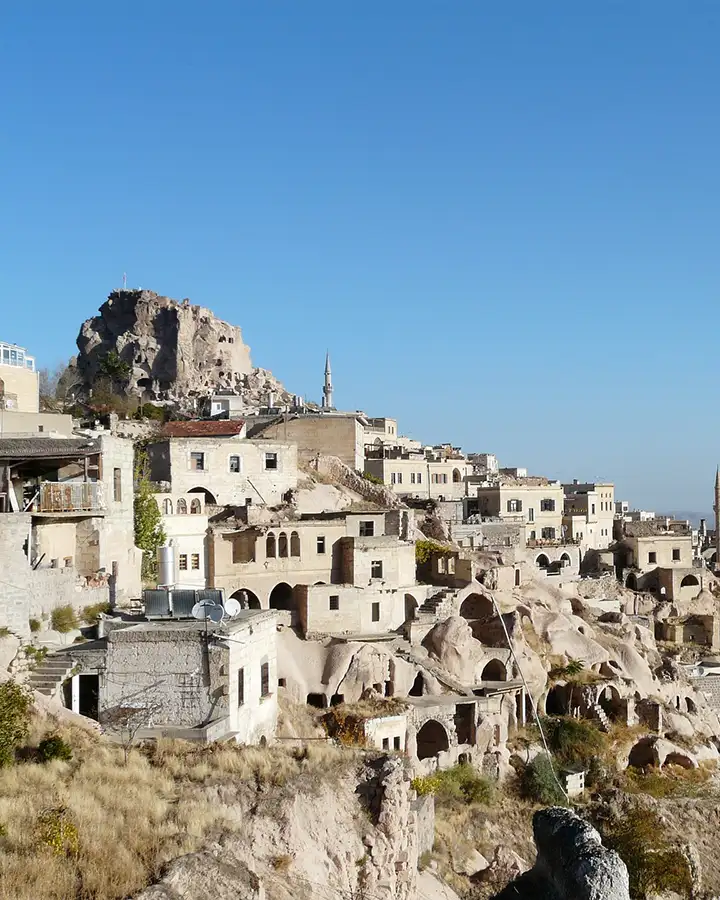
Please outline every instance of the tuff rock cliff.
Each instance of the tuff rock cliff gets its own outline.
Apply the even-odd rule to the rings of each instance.
[[[148,290],[118,290],[112,292],[95,317],[84,322],[77,339],[79,354],[76,361],[77,372],[88,393],[102,376],[111,377],[126,393],[148,401],[158,401],[175,405],[183,411],[194,411],[195,402],[219,390],[241,394],[250,408],[265,405],[269,391],[275,392],[276,402],[285,403],[291,396],[268,370],[253,368],[249,348],[243,341],[241,329],[217,318],[209,309],[191,304],[188,299],[179,302]]]

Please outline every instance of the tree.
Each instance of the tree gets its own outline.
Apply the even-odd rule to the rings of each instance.
[[[153,685],[141,690],[130,693],[124,688],[116,705],[103,713],[101,717],[101,725],[115,737],[123,748],[124,761],[127,766],[130,751],[135,744],[137,736],[141,729],[152,726],[154,718],[162,711],[162,703],[151,694]]]
[[[27,737],[29,732],[31,702],[31,695],[25,688],[10,680],[0,684],[0,768],[12,765],[14,761],[16,751]]]
[[[128,379],[132,371],[131,365],[120,357],[116,351],[110,350],[105,356],[101,362],[99,367],[101,372],[114,380],[124,382]]]
[[[143,551],[142,568],[142,576],[145,581],[155,580],[157,573],[157,550],[166,543],[166,534],[162,526],[160,510],[154,495],[148,472],[147,452],[140,448],[136,453],[135,479],[134,519],[135,545]]]

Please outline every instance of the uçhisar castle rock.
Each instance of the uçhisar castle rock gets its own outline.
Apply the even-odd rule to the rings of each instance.
[[[191,304],[188,299],[179,302],[148,290],[117,290],[112,292],[95,317],[84,322],[77,339],[79,351],[76,366],[85,388],[89,389],[105,374],[108,354],[114,353],[130,368],[128,374],[122,373],[123,390],[146,401],[161,401],[192,409],[196,400],[205,398],[217,391],[231,391],[245,395],[249,406],[264,405],[271,390],[280,401],[291,397],[268,371],[253,368],[249,348],[243,341],[241,329],[217,318],[209,309]]]

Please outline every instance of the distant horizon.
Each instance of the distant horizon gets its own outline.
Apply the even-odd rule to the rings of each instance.
[[[325,350],[330,349],[338,406],[397,417],[402,431],[431,444],[444,440],[560,480],[609,480],[634,507],[701,509],[712,504],[713,479],[720,454],[720,422],[708,412],[706,385],[714,383],[717,353],[713,335],[720,285],[715,198],[720,188],[720,121],[709,113],[720,102],[720,13],[705,5],[679,7],[667,0],[601,7],[561,0],[547,8],[525,0],[510,7],[472,3],[345,6],[319,0],[293,7],[220,2],[203,9],[184,2],[127,3],[122,9],[82,1],[69,7],[15,5],[3,15],[5,46],[0,65],[7,91],[0,159],[7,175],[3,199],[3,334],[51,367],[73,353],[76,330],[124,277],[176,299],[186,297],[241,327],[256,366],[267,368],[293,392],[319,400]]]

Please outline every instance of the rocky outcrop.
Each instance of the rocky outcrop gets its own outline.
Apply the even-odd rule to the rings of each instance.
[[[208,309],[191,304],[187,299],[179,302],[147,290],[118,290],[111,293],[95,317],[84,322],[77,339],[79,354],[75,363],[79,377],[88,392],[103,376],[125,392],[147,401],[171,403],[186,412],[195,412],[196,400],[205,398],[220,389],[242,395],[250,409],[267,404],[268,393],[273,392],[277,403],[287,402],[291,396],[267,369],[253,369],[249,348],[243,341],[241,329],[219,319]]]
[[[629,900],[629,882],[627,868],[617,853],[603,847],[598,832],[568,809],[555,807],[536,812],[533,819],[534,837],[537,849],[537,859],[533,868],[509,884],[494,900]]]

